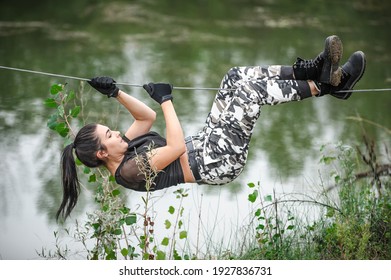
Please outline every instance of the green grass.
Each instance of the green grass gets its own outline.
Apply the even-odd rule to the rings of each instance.
[[[315,201],[304,200],[286,201],[280,201],[276,198],[272,201],[274,206],[266,210],[264,205],[261,212],[255,213],[258,222],[254,224],[256,233],[256,246],[249,248],[248,252],[237,258],[244,259],[272,259],[287,260],[291,259],[302,260],[328,260],[332,259],[343,260],[391,259],[391,185],[390,176],[374,172],[363,178],[358,179],[358,171],[357,158],[364,157],[360,152],[345,146],[339,146],[337,156],[322,156],[322,162],[330,166],[330,178],[334,178],[335,184],[331,190],[326,191]],[[306,213],[319,212],[318,218],[308,223],[305,216],[298,219],[292,214],[295,210],[295,206],[291,202],[303,204],[313,204]],[[377,165],[370,161],[366,161],[366,166]],[[373,149],[368,153],[374,153]],[[378,168],[382,165],[377,163]]]

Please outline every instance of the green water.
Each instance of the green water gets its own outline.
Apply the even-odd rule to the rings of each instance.
[[[343,62],[356,50],[363,50],[367,58],[366,72],[356,89],[391,88],[391,63],[390,2],[382,1],[261,1],[250,0],[222,1],[32,1],[14,0],[0,2],[0,65],[88,78],[99,75],[110,75],[118,81],[139,84],[151,81],[171,82],[174,86],[197,87],[218,87],[222,77],[231,66],[242,65],[292,64],[298,56],[312,59],[322,50],[325,37],[331,34],[338,34],[344,43]],[[38,258],[34,250],[53,246],[53,231],[58,228],[53,217],[61,199],[59,160],[62,144],[60,139],[46,128],[46,121],[51,112],[42,105],[52,83],[69,83],[68,87],[76,90],[84,86],[85,115],[90,122],[101,122],[124,131],[130,123],[127,113],[113,100],[105,98],[77,81],[11,71],[0,69],[0,149],[3,159],[0,163],[0,220],[3,226],[0,232],[0,259],[23,259]],[[391,128],[391,92],[356,93],[346,102],[328,96],[263,109],[254,133],[247,167],[237,182],[220,188],[187,185],[196,202],[203,195],[205,211],[221,218],[222,228],[227,228],[238,212],[247,210],[240,205],[246,202],[245,183],[261,181],[266,193],[276,190],[280,192],[303,191],[318,178],[319,149],[322,144],[342,142],[349,145],[362,145],[362,128],[380,143],[389,143],[390,137],[380,126]],[[175,91],[174,95],[177,112],[187,135],[194,133],[202,126],[214,97],[213,91]],[[164,124],[160,110],[140,88],[122,87],[125,91],[141,99],[158,112],[158,120],[154,129],[164,135]],[[84,217],[85,212],[92,211],[92,190],[84,191],[73,218]],[[376,126],[351,120],[352,116],[359,116],[377,124]],[[137,204],[138,195],[129,191],[129,205]],[[187,209],[198,208],[199,204],[188,201]],[[173,200],[170,189],[161,200]]]

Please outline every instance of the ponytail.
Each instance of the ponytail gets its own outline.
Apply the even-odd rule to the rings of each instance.
[[[76,206],[80,192],[80,183],[78,178],[76,165],[73,153],[73,149],[75,149],[75,154],[82,163],[88,167],[92,168],[97,167],[103,164],[103,161],[97,158],[97,153],[102,147],[99,139],[96,133],[97,124],[88,124],[81,129],[76,136],[74,143],[67,145],[62,152],[61,163],[62,174],[63,200],[56,214],[57,222],[60,216],[66,219],[74,208]]]
[[[65,147],[62,154],[61,161],[62,173],[63,195],[63,199],[59,209],[56,215],[56,219],[58,220],[60,215],[65,219],[69,216],[71,212],[76,205],[80,191],[80,183],[78,179],[75,161],[74,159],[73,152],[74,144],[72,143]]]

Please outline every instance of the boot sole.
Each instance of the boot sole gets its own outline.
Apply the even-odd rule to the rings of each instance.
[[[333,96],[338,98],[346,100],[347,99],[351,96],[352,92],[351,91],[357,83],[362,77],[365,71],[366,67],[366,60],[365,55],[362,51],[358,51],[355,53],[359,53],[361,57],[362,67],[359,74],[358,75],[355,80],[354,80],[345,88],[339,92],[332,93]]]
[[[339,62],[342,56],[343,51],[343,47],[342,42],[338,36],[332,35],[327,38],[325,42],[325,60],[320,78],[320,81],[326,83],[330,84],[334,86],[338,86],[341,81],[342,74],[342,70],[339,66]]]

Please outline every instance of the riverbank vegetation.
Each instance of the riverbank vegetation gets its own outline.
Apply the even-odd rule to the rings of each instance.
[[[173,203],[167,206],[169,218],[161,220],[154,210],[154,192],[146,192],[136,209],[131,209],[126,203],[125,190],[114,183],[114,178],[103,169],[90,169],[78,163],[80,172],[85,174],[85,185],[94,185],[96,209],[88,214],[83,222],[77,222],[63,232],[55,232],[56,250],[43,249],[37,252],[40,257],[50,259],[71,259],[75,258],[94,259],[173,259],[178,260],[203,259],[391,259],[391,155],[388,149],[389,143],[379,143],[372,139],[363,128],[363,145],[359,147],[349,146],[349,142],[322,146],[320,150],[319,175],[322,184],[316,187],[319,191],[314,195],[305,194],[293,195],[263,194],[262,182],[248,183],[248,199],[242,203],[251,205],[250,222],[235,235],[237,240],[232,247],[203,251],[204,246],[198,242],[201,220],[191,223],[198,225],[193,229],[185,217],[186,203],[190,196],[185,188],[179,188],[173,192]],[[77,100],[75,91],[69,91],[64,85],[54,85],[51,89],[51,97],[45,101],[46,106],[54,109],[54,113],[49,117],[48,127],[64,138],[64,144],[69,143],[74,135],[72,128],[73,123],[85,123],[82,102]],[[80,244],[81,250],[77,252],[72,251],[65,243],[70,239]],[[157,234],[156,227],[159,222],[166,232]],[[385,134],[391,134],[389,128],[384,128]],[[352,121],[365,121],[357,116]],[[196,238],[191,240],[190,234]]]
[[[245,259],[332,259],[344,260],[363,259],[391,259],[391,179],[391,166],[388,162],[383,164],[378,162],[374,143],[365,138],[366,154],[349,146],[339,145],[333,148],[333,155],[323,154],[321,161],[324,165],[329,166],[328,181],[335,181],[332,186],[324,186],[324,192],[320,194],[316,200],[300,199],[278,199],[270,200],[271,204],[263,205],[255,212],[256,222],[254,223],[257,245],[239,257]],[[299,204],[308,204],[307,211],[303,218],[299,221],[292,213]],[[316,218],[309,220],[311,211],[319,213]]]

